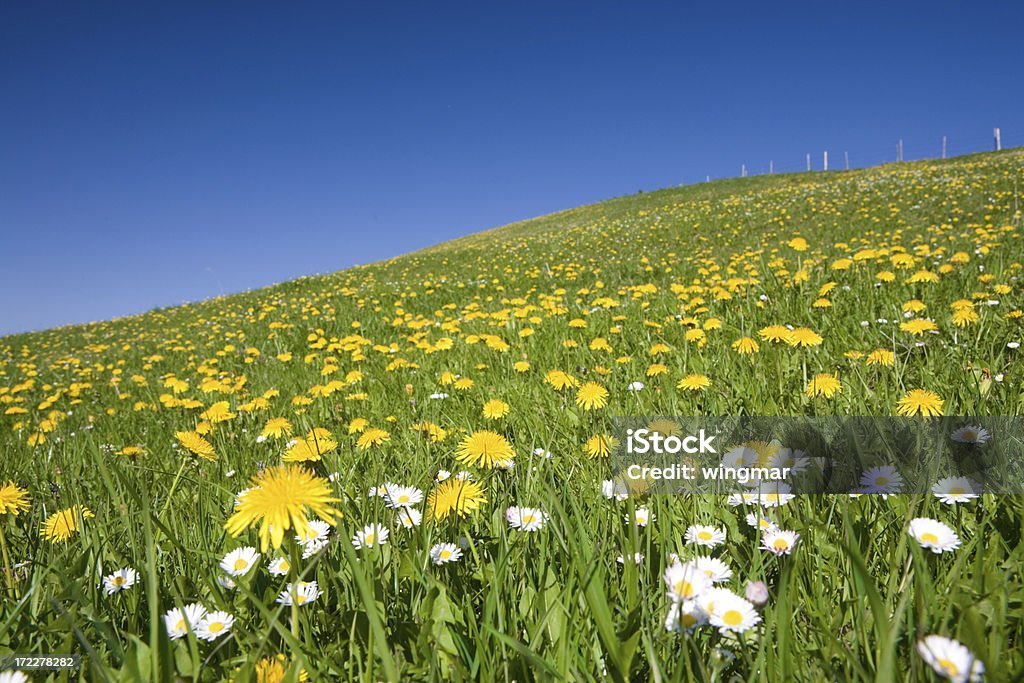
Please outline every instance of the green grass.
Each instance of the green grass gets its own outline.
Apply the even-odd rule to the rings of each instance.
[[[915,651],[916,640],[932,632],[958,639],[987,664],[989,681],[1024,678],[1021,532],[1024,498],[1004,494],[950,508],[930,496],[804,496],[767,514],[802,537],[792,555],[777,558],[758,548],[759,536],[720,496],[653,496],[617,502],[599,495],[612,464],[583,453],[586,439],[609,430],[616,415],[890,415],[910,388],[936,391],[947,415],[1020,415],[1024,410],[1019,359],[1007,343],[1021,340],[1021,200],[1024,154],[1008,152],[863,170],[736,179],[624,197],[473,235],[388,261],[142,316],[0,339],[0,485],[10,480],[31,492],[31,509],[0,519],[17,577],[0,606],[0,653],[82,653],[87,663],[77,674],[34,675],[33,680],[253,680],[257,660],[280,653],[317,680],[656,680],[660,681],[929,680],[934,676]],[[343,516],[326,551],[298,566],[303,578],[317,580],[325,595],[297,613],[274,602],[287,580],[260,567],[231,592],[217,584],[218,563],[231,548],[257,544],[255,531],[233,540],[223,529],[234,499],[259,466],[278,463],[284,442],[256,438],[270,417],[287,417],[299,436],[318,426],[333,431],[341,446],[310,466],[333,482]],[[697,554],[682,538],[694,522],[726,528],[728,542],[711,552],[735,571],[727,586],[741,595],[746,581],[765,581],[771,594],[760,626],[735,638],[706,626],[689,635],[665,631],[667,553]],[[463,435],[486,427],[506,435],[518,453],[511,472],[471,468],[489,500],[476,514],[403,530],[369,488],[390,481],[430,489],[437,469],[462,470],[452,455]],[[167,639],[162,613],[195,601],[236,615],[231,636],[212,642]],[[204,409],[224,399],[237,415],[206,436],[218,452],[214,462],[183,457],[173,434],[195,428]],[[803,350],[759,340],[760,353],[740,356],[730,344],[773,323],[813,328],[825,341]],[[542,381],[551,368],[604,384],[610,393],[607,407],[587,412]],[[933,517],[953,526],[963,541],[957,552],[935,555],[920,548],[905,532],[914,517]],[[57,510],[80,504],[96,513],[69,542],[52,544],[39,535],[43,521]],[[905,302],[917,299],[940,331],[918,337],[877,320],[903,321]],[[510,530],[504,514],[510,504],[542,508],[551,520],[536,534]],[[358,451],[347,424],[359,417],[391,434],[382,447]],[[390,541],[375,550],[353,550],[348,539],[371,521],[390,527]],[[139,571],[137,586],[108,598],[98,587],[104,575],[127,565]],[[818,372],[836,375],[843,391],[831,399],[807,397],[807,380]],[[430,564],[431,545],[466,539],[465,556],[448,566]],[[179,398],[195,398],[203,408],[166,407],[166,377],[190,383]],[[950,303],[970,298],[980,318],[964,328],[952,324]],[[500,422],[485,421],[480,409],[492,397],[508,402],[512,413]],[[704,373],[713,383],[705,393],[676,389],[680,376]],[[446,429],[447,439],[434,444],[410,427],[426,420]],[[313,390],[354,370],[363,378],[323,396]],[[465,392],[438,383],[446,370],[475,380]],[[865,355],[880,347],[894,352],[894,366],[867,365]],[[705,344],[685,339],[689,316],[708,326]],[[640,505],[656,515],[646,528],[623,522]],[[900,248],[914,255],[914,267],[899,270],[889,259]],[[905,282],[921,268],[940,275],[934,284]],[[132,444],[148,451],[134,460],[114,453]],[[508,349],[491,348],[478,335],[500,336]],[[835,270],[835,261],[860,253],[851,269]],[[803,253],[786,246],[798,234],[810,244]],[[271,389],[267,407],[242,408]],[[613,353],[589,347],[595,337],[607,339]],[[615,560],[639,552],[646,558],[637,566]],[[666,365],[666,375],[646,377],[651,363]],[[204,378],[224,380],[218,388],[204,392]],[[875,275],[888,269],[896,280],[880,284]],[[671,350],[650,356],[659,342]]]

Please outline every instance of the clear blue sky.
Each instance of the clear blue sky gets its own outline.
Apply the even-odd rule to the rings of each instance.
[[[952,151],[983,148],[997,124],[1009,140],[1024,141],[1024,49],[1020,48],[1024,9],[1020,2],[756,3],[610,2],[406,2],[20,2],[0,2],[0,334],[118,316],[378,260],[482,229],[624,194],[738,174],[741,166],[798,170],[807,152],[830,149],[835,160],[847,149],[855,166],[892,159],[896,140],[904,137],[907,157],[935,153],[945,133]]]

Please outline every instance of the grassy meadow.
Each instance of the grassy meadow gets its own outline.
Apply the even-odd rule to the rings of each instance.
[[[932,494],[801,496],[775,504],[732,504],[721,496],[615,495],[607,449],[613,417],[634,415],[1021,415],[1024,411],[1021,379],[1024,152],[1012,151],[942,161],[894,164],[867,170],[755,177],[637,194],[480,233],[391,260],[141,316],[0,338],[0,653],[77,653],[85,658],[77,672],[25,671],[28,680],[151,681],[404,680],[915,681],[968,679],[972,663],[948,657],[933,665],[918,644],[929,634],[958,640],[984,668],[986,681],[1024,678],[1024,496],[986,495],[953,505]],[[697,558],[713,558],[718,599],[738,606],[738,625],[701,596],[680,590],[679,572]],[[936,519],[956,534],[957,543],[930,543],[910,526],[918,518]],[[764,540],[779,529],[794,532],[783,549]]]

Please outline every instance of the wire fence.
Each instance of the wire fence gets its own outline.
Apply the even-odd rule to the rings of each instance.
[[[961,135],[943,135],[931,140],[920,136],[894,140],[889,144],[866,150],[825,149],[813,151],[809,150],[802,155],[740,163],[737,172],[738,177],[757,175],[829,170],[845,170],[870,167],[888,163],[948,158],[982,152],[1004,150],[1024,146],[1024,131],[1010,131],[996,127],[987,131],[976,131]],[[715,176],[707,175],[704,180],[711,181]]]

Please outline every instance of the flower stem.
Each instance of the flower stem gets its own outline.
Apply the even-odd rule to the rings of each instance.
[[[2,551],[2,555],[6,577],[9,597],[16,598],[16,593],[13,573],[12,569],[4,531],[4,525],[0,522],[0,551]]]
[[[165,515],[168,509],[174,494],[182,476],[187,463],[186,459],[182,457],[182,462],[173,482],[166,501],[158,518],[162,522]]]
[[[291,632],[296,641],[300,642],[300,631],[298,598],[299,568],[299,557],[297,545],[294,541],[290,543],[291,573],[293,578],[291,592]]]

